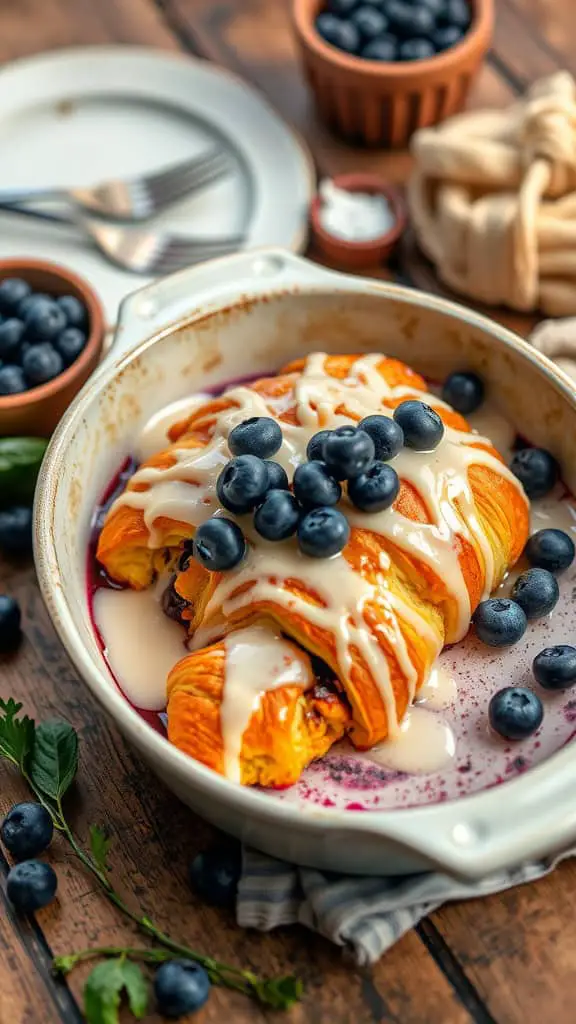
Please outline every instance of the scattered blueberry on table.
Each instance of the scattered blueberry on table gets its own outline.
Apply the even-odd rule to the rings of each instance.
[[[527,688],[521,687],[505,687],[492,697],[489,707],[489,719],[491,727],[502,737],[511,740],[523,740],[534,734],[542,724],[544,712],[542,703],[537,695]]]
[[[512,589],[512,598],[523,610],[528,620],[534,620],[549,614],[554,608],[558,602],[560,594],[558,583],[554,575],[544,568],[531,568],[520,575],[515,582]]]
[[[241,858],[239,846],[234,843],[228,846],[216,847],[201,852],[195,857],[190,866],[189,876],[191,886],[198,896],[207,903],[214,906],[230,908],[234,906],[241,869]]]
[[[23,802],[13,806],[4,819],[0,827],[0,837],[5,847],[16,860],[21,861],[36,857],[47,849],[52,840],[54,828],[52,820],[48,812],[41,804],[33,802]]]
[[[17,647],[21,637],[21,612],[18,602],[10,596],[5,594],[0,594],[0,652],[7,652],[12,651]]]
[[[49,864],[36,860],[26,860],[14,866],[8,873],[6,885],[6,891],[9,899],[15,909],[23,913],[32,913],[46,906],[53,901],[57,890],[57,877],[53,869]]]
[[[32,552],[32,509],[27,506],[12,506],[0,510],[0,549],[12,554],[25,554]]]
[[[50,381],[57,377],[80,356],[86,345],[89,327],[87,309],[74,295],[52,297],[43,293],[34,293],[27,282],[19,278],[7,278],[0,282],[0,397],[20,394]]]
[[[175,959],[162,964],[156,972],[154,980],[154,992],[158,1008],[161,1014],[170,1018],[175,1019],[198,1010],[206,1003],[210,992],[211,984],[206,970],[201,966],[189,960],[179,960]]]
[[[468,30],[472,19],[471,8],[467,0],[327,0],[325,8],[317,15],[315,24],[318,34],[330,45],[344,52],[364,59],[384,62],[413,61],[430,58],[457,44]]]
[[[536,680],[544,689],[555,691],[568,689],[576,684],[576,647],[569,645],[556,645],[556,646],[544,649],[536,656],[533,662],[533,673]]]

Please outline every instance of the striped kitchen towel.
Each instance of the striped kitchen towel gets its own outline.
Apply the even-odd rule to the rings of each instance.
[[[282,925],[299,923],[321,934],[336,944],[350,949],[358,966],[376,962],[388,948],[422,919],[447,901],[479,897],[532,881],[548,873],[563,859],[574,854],[574,850],[497,875],[476,883],[464,882],[437,873],[424,873],[410,876],[368,877],[344,876],[289,864],[248,848],[244,848],[242,873],[237,896],[237,921],[241,926],[266,931]]]

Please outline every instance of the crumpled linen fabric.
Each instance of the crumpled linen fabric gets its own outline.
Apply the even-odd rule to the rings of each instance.
[[[576,316],[576,81],[564,70],[535,83],[521,101],[504,110],[475,111],[454,117],[437,127],[419,130],[411,140],[415,166],[408,188],[408,201],[414,229],[422,250],[432,260],[442,281],[455,291],[481,303],[506,306],[524,313],[539,310],[550,316]]]

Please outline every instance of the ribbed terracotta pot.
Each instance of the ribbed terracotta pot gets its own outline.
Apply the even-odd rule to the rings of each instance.
[[[0,281],[14,276],[26,280],[34,290],[56,296],[65,294],[74,296],[80,300],[86,308],[88,317],[88,337],[85,347],[77,359],[57,377],[24,393],[0,397],[0,435],[7,436],[21,435],[46,437],[51,434],[67,407],[95,368],[100,358],[105,332],[104,313],[99,298],[87,282],[65,267],[45,261],[24,258],[0,260]]]
[[[332,130],[353,144],[394,148],[405,147],[415,130],[438,123],[463,109],[471,85],[490,44],[494,18],[494,0],[470,0],[474,17],[469,30],[459,43],[431,59],[408,62],[383,62],[366,60],[340,51],[326,42],[315,29],[315,18],[325,5],[325,0],[293,0],[293,22],[306,76],[313,91],[320,116]]]

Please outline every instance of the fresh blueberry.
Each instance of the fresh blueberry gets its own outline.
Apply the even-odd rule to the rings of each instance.
[[[0,651],[5,652],[14,650],[18,644],[21,638],[21,613],[19,605],[15,599],[5,594],[0,594]]]
[[[548,570],[540,568],[531,568],[520,575],[515,582],[512,591],[512,598],[523,610],[528,620],[540,618],[550,613],[559,601],[559,588],[557,580]]]
[[[191,863],[189,876],[192,888],[202,900],[211,905],[225,908],[234,906],[241,869],[241,861],[239,848],[234,844],[224,847],[215,847],[210,850],[199,853]]]
[[[237,524],[225,518],[214,517],[204,523],[198,528],[194,537],[193,556],[205,569],[212,571],[224,571],[232,569],[242,561],[246,552],[246,543],[243,533]]]
[[[576,684],[576,647],[567,645],[559,645],[542,650],[533,661],[533,672],[536,680],[544,689],[556,691],[568,689]]]
[[[35,857],[44,852],[50,844],[53,836],[53,823],[49,813],[41,804],[32,802],[18,803],[10,810],[0,826],[0,836],[5,847],[14,858],[20,861]]]
[[[307,446],[306,453],[307,459],[310,461],[324,461],[324,444],[331,432],[330,430],[322,430],[312,436]]]
[[[331,432],[324,444],[324,454],[325,460],[331,472],[339,479],[349,480],[366,472],[374,460],[375,446],[370,435],[357,427],[351,426],[342,426]]]
[[[57,304],[64,314],[67,326],[77,328],[86,332],[87,324],[87,313],[85,307],[75,296],[67,295],[62,295],[55,300]]]
[[[462,39],[463,35],[462,31],[457,26],[451,25],[437,27],[432,36],[432,41],[438,53],[441,52],[457,44]]]
[[[342,493],[340,484],[334,477],[325,463],[318,461],[310,461],[297,467],[293,479],[293,487],[296,498],[306,509],[337,505]]]
[[[521,639],[527,629],[527,619],[524,611],[517,603],[509,599],[497,598],[492,598],[480,603],[472,618],[477,635],[482,642],[492,647],[505,647],[514,645]]]
[[[330,13],[340,18],[347,18],[359,4],[359,0],[328,0],[327,9]]]
[[[421,4],[427,8],[432,14],[436,18],[441,14],[445,7],[445,0],[420,0]]]
[[[382,11],[373,6],[366,6],[362,5],[356,9],[350,17],[350,21],[355,25],[359,32],[362,42],[366,43],[379,37],[385,33],[388,27],[388,20]]]
[[[174,1019],[199,1010],[206,1002],[210,992],[211,984],[206,970],[201,966],[190,960],[175,960],[164,962],[157,970],[154,979],[154,992],[159,1012],[164,1016]]]
[[[0,509],[0,548],[9,553],[14,553],[18,554],[32,552],[32,509],[26,506],[13,506],[5,509]]]
[[[18,864],[10,870],[7,877],[6,890],[9,900],[17,910],[26,913],[32,913],[48,905],[54,899],[57,888],[57,877],[52,867],[44,862],[33,860],[27,860]]]
[[[316,19],[316,28],[319,34],[326,42],[340,50],[353,54],[358,53],[360,46],[360,35],[358,30],[352,22],[341,19],[328,12],[322,12]]]
[[[404,41],[399,47],[398,56],[401,61],[411,61],[427,59],[433,56],[436,52],[434,46],[428,39],[422,38],[413,38]]]
[[[423,4],[406,3],[401,0],[390,0],[386,7],[386,13],[389,20],[391,29],[399,36],[406,39],[410,39],[414,37],[428,38],[433,31],[435,22],[434,16],[428,7]]]
[[[19,278],[5,278],[0,284],[0,312],[8,317],[16,316],[21,302],[29,296],[31,292],[30,284]]]
[[[492,697],[489,706],[489,719],[491,727],[501,736],[510,740],[521,740],[527,738],[536,732],[542,723],[544,713],[542,703],[537,695],[528,689],[521,687],[505,687]]]
[[[441,419],[437,412],[424,402],[417,400],[407,400],[399,405],[394,412],[394,419],[403,431],[405,445],[417,451],[430,451],[436,448],[444,436],[444,427]]]
[[[256,510],[254,518],[254,525],[257,531],[261,536],[270,541],[280,541],[292,536],[296,531],[300,517],[301,510],[297,500],[291,492],[286,490],[269,490],[262,505]]]
[[[439,15],[439,19],[442,23],[455,26],[464,32],[469,27],[471,20],[471,10],[469,4],[464,0],[446,0]]]
[[[24,334],[25,328],[24,324],[21,320],[14,318],[9,318],[0,323],[0,358],[8,361],[17,357],[17,353]]]
[[[244,514],[252,510],[262,502],[269,487],[268,469],[264,461],[254,455],[244,454],[230,460],[219,475],[217,482],[217,494],[220,502],[227,509],[237,514]]]
[[[560,473],[558,464],[550,452],[544,449],[536,448],[527,448],[517,451],[513,457],[510,468],[522,484],[527,495],[531,499],[542,498],[552,490],[558,481]]]
[[[78,357],[85,347],[87,339],[83,331],[75,327],[68,327],[55,339],[54,346],[62,358],[66,366],[71,365]]]
[[[0,367],[0,396],[4,396],[21,393],[27,391],[27,383],[23,373],[21,367],[14,365],[7,364]]]
[[[563,531],[558,529],[542,529],[531,536],[528,541],[525,550],[526,557],[531,566],[546,569],[550,572],[557,574],[562,572],[569,568],[574,560],[576,552],[575,544],[571,537]]]
[[[397,57],[398,45],[396,37],[386,33],[377,39],[373,40],[366,45],[361,52],[361,56],[365,59],[386,62],[391,62],[395,61]]]
[[[53,301],[49,295],[42,293],[32,292],[19,303],[17,314],[19,318],[25,321],[29,313],[37,304],[41,306],[48,302]]]
[[[282,444],[283,438],[281,427],[277,421],[269,417],[252,417],[242,422],[231,431],[228,440],[228,444],[232,454],[238,456],[248,454],[264,459],[270,458],[278,452]]]
[[[444,384],[442,391],[443,400],[461,414],[466,415],[472,413],[479,408],[484,399],[484,385],[482,380],[476,373],[459,371],[449,375]]]
[[[287,474],[283,467],[277,462],[269,460],[265,460],[268,476],[268,488],[276,490],[289,490],[289,483]]]
[[[64,370],[64,364],[61,354],[48,342],[31,345],[22,358],[22,368],[26,378],[31,386],[39,386],[57,377]]]
[[[338,509],[327,507],[314,509],[306,514],[300,521],[298,529],[298,540],[301,551],[308,556],[316,558],[328,558],[340,552],[347,544],[350,534],[350,528],[346,518]]]
[[[396,456],[401,450],[404,444],[404,435],[402,429],[393,418],[380,415],[371,415],[360,421],[359,428],[371,437],[375,447],[375,459],[383,461],[388,461]]]
[[[39,300],[27,311],[25,319],[26,329],[26,335],[29,340],[35,342],[44,342],[51,341],[67,327],[65,314],[53,299],[47,299],[40,302]]]
[[[382,462],[377,462],[365,473],[351,480],[348,485],[348,494],[354,505],[363,511],[369,513],[374,513],[382,511],[390,507],[398,495],[400,483],[397,473],[392,467]]]

